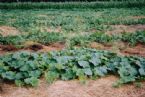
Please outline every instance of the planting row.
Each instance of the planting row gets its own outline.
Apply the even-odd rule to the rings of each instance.
[[[130,46],[134,46],[138,43],[145,44],[145,31],[137,31],[139,32],[131,33],[124,33],[120,34],[108,35],[109,34],[99,32],[91,34],[87,36],[81,36],[75,37],[71,39],[71,45],[84,45],[90,42],[96,42],[105,44],[107,43],[111,43],[119,41],[127,42]]]
[[[47,2],[35,3],[28,2],[22,3],[0,3],[0,9],[35,9],[33,8],[44,9],[48,8],[55,9],[67,9],[82,8],[87,8],[85,9],[92,8],[90,9],[99,8],[123,8],[138,7],[144,7],[144,4],[145,0],[141,0],[137,1],[135,0],[131,1],[127,0],[129,1],[124,0],[124,1],[122,0],[118,2],[116,1],[117,2],[110,0],[112,1],[106,2],[59,2],[55,3],[53,2],[45,3]]]
[[[65,80],[79,79],[81,82],[85,82],[87,78],[95,79],[96,78],[101,77],[112,74],[115,75],[119,76],[119,80],[113,85],[118,86],[127,83],[134,82],[140,80],[144,80],[145,74],[145,58],[134,56],[120,56],[114,53],[107,51],[103,51],[92,49],[83,48],[79,49],[65,50],[46,53],[32,53],[24,51],[6,55],[0,57],[0,78],[14,82],[15,82],[15,84],[19,86],[26,85],[36,86],[39,84],[39,80],[41,76],[44,76],[46,80],[47,80],[49,84],[58,79]]]
[[[5,29],[9,29],[16,30],[16,32],[28,33],[31,32],[61,32],[67,34],[68,34],[72,33],[77,35],[78,37],[78,34],[86,32],[91,33],[92,31],[95,32],[95,31],[106,32],[111,30],[115,30],[114,26],[117,26],[117,29],[122,29],[118,27],[121,25],[127,27],[127,31],[131,28],[132,29],[136,29],[136,30],[140,29],[144,29],[145,19],[145,8],[112,8],[104,9],[106,8],[102,8],[100,9],[59,9],[61,10],[53,9],[42,9],[20,10],[5,10],[1,9],[0,12],[1,16],[0,17],[0,26],[1,24],[0,30],[2,30],[2,32],[5,32]],[[142,24],[143,25],[138,25],[138,24]],[[126,28],[123,27],[124,30]]]
[[[27,41],[31,41],[43,44],[49,44],[57,42],[68,42],[69,39],[69,45],[72,46],[76,45],[80,45],[82,46],[91,42],[96,42],[105,44],[106,43],[111,43],[117,41],[121,41],[126,42],[130,44],[132,46],[136,45],[138,43],[145,44],[145,31],[138,31],[140,32],[130,33],[124,33],[116,35],[117,34],[113,35],[108,35],[105,33],[101,32],[93,33],[89,35],[85,36],[80,36],[74,37],[67,39],[67,37],[64,37],[62,34],[58,33],[52,33],[54,32],[50,33],[45,32],[39,33],[33,33],[22,35],[13,36],[9,36],[3,37],[4,36],[0,35],[0,43],[4,45],[15,45],[17,47],[23,47]]]
[[[44,44],[48,44],[56,42],[62,42],[64,41],[64,37],[62,36],[60,35],[62,34],[56,33],[50,33],[42,32],[44,33],[39,33],[35,32],[37,33],[33,33],[22,35],[10,36],[2,37],[4,36],[0,35],[0,44],[9,45],[15,45],[16,47],[20,47],[20,48],[24,46],[25,44],[25,42],[29,41],[29,42],[31,41]]]

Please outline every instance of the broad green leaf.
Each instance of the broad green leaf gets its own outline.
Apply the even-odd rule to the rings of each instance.
[[[19,87],[24,85],[24,82],[20,80],[15,80],[15,82],[16,86],[20,86]]]
[[[30,67],[28,64],[23,65],[20,69],[20,71],[28,71]]]
[[[145,76],[145,71],[142,67],[141,69],[140,67],[139,72],[141,76]]]
[[[15,78],[15,74],[16,76],[15,72],[9,71],[8,72],[2,73],[2,78],[10,80],[14,80]]]
[[[34,87],[38,86],[39,82],[39,79],[35,77],[30,77],[32,78],[26,78],[24,81],[26,84],[31,85]]]
[[[16,73],[15,78],[18,80],[23,78],[23,74],[21,72],[17,72],[19,73]]]
[[[101,67],[96,67],[95,70],[95,75],[101,76],[105,76],[107,73],[107,67],[103,66]]]
[[[33,70],[35,71],[30,71],[28,72],[30,77],[37,77],[35,78],[40,77],[41,73],[41,71],[37,70]]]
[[[93,74],[91,69],[90,68],[86,68],[84,69],[83,69],[85,74],[91,76]]]
[[[74,78],[75,77],[75,73],[70,69],[67,69],[64,74],[63,72],[61,75],[61,79],[64,80],[69,80]]]
[[[86,68],[90,67],[89,62],[85,61],[78,61],[79,66],[84,67],[82,68]]]
[[[45,73],[45,77],[48,83],[50,84],[54,82],[58,77],[59,79],[59,74],[55,71],[49,71]]]
[[[101,60],[99,58],[93,57],[88,61],[90,62],[95,66],[99,65],[101,62]]]

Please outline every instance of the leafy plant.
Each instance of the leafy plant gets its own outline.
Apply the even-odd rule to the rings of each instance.
[[[114,74],[119,76],[121,78],[113,85],[115,86],[119,86],[123,84],[134,82],[139,80],[143,80],[145,76],[145,58],[134,56],[121,56],[111,52],[85,48],[81,48],[83,49],[75,49],[58,51],[54,51],[47,53],[36,53],[24,52],[19,52],[12,54],[7,55],[0,57],[0,77],[3,79],[7,80],[14,81],[18,86],[25,85],[37,86],[39,82],[39,78],[43,75],[45,75],[45,78],[49,84],[53,83],[55,80],[59,79],[64,80],[79,79],[81,83],[85,83],[86,79],[89,78],[103,77],[109,74]]]

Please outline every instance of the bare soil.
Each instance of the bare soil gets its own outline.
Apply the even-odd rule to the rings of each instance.
[[[112,87],[112,85],[117,79],[116,77],[112,76],[107,76],[109,77],[100,78],[96,80],[87,80],[89,81],[85,84],[80,84],[79,81],[75,80],[69,81],[57,81],[50,85],[47,84],[46,81],[42,80],[41,81],[39,86],[35,88],[29,87],[16,87],[15,85],[7,84],[3,84],[3,91],[0,95],[0,97],[145,97],[145,83],[143,82],[141,88],[138,88],[134,85],[133,84],[121,86],[120,88],[116,88]]]
[[[106,33],[110,35],[111,33],[111,35],[114,34],[118,34],[126,32],[130,33],[142,30],[145,30],[145,25],[111,25],[112,29],[106,32]]]
[[[108,44],[103,45],[105,44],[101,44],[99,43],[94,42],[90,44],[90,47],[93,48],[103,50],[107,50],[112,51],[119,54],[126,55],[135,55],[145,57],[145,45],[141,44],[137,44],[136,46],[132,47],[131,47],[126,44],[122,42],[119,43],[117,42],[112,45]]]
[[[20,31],[13,27],[5,26],[0,26],[0,34],[3,36],[16,35],[20,34]]]
[[[43,52],[56,51],[57,49],[57,51],[61,50],[65,48],[65,44],[61,43],[55,43],[48,45],[44,45],[37,43],[30,44],[32,43],[28,44],[27,43],[27,47],[21,48],[19,49],[12,45],[0,45],[0,55],[3,55],[9,53],[20,51],[24,50],[28,51],[37,52],[35,51],[39,52]]]
[[[132,16],[129,18],[138,19],[144,19],[145,17],[145,16]]]
[[[107,76],[109,77],[100,78],[96,80],[87,80],[89,81],[85,84],[84,85],[80,84],[78,80],[66,81],[57,81],[50,85],[48,85],[44,79],[41,79],[40,82],[39,86],[35,88],[29,87],[17,87],[13,84],[8,83],[4,83],[0,86],[2,86],[2,92],[0,89],[0,97],[145,97],[145,82],[142,83],[142,87],[140,88],[138,88],[133,84],[121,86],[120,88],[113,88],[112,85],[118,78],[114,76]],[[134,47],[129,47],[125,45],[127,44],[121,43],[116,43],[120,45],[113,44],[116,45],[112,47],[111,45],[105,45],[93,42],[90,47],[98,49],[109,50],[113,50],[114,52],[116,48],[117,49],[116,51],[120,52],[125,55],[137,55],[145,57],[145,45],[138,44],[138,45]],[[55,43],[47,46],[39,44],[33,44],[28,46],[28,47],[21,49],[16,49],[14,46],[10,45],[0,45],[0,55],[1,55],[12,52],[24,50],[41,52],[45,52],[57,50],[61,50],[65,48],[65,45],[60,43]],[[115,33],[130,32],[134,32],[138,30],[145,30],[145,25],[126,26],[124,25],[115,25],[113,30],[107,33],[113,34]],[[19,33],[19,31],[14,28],[10,28],[6,26],[2,26],[1,28],[0,26],[0,34],[1,32],[3,36],[11,35],[15,35]],[[52,32],[50,31],[49,31],[47,32]]]

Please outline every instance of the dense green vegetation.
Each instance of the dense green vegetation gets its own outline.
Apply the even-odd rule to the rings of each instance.
[[[36,33],[32,33],[23,35],[10,36],[2,37],[4,36],[0,35],[0,43],[4,45],[13,45],[17,46],[24,45],[27,41],[31,41],[47,45],[48,44],[54,43],[57,42],[64,42],[65,40],[65,39],[61,34],[57,33],[51,33],[53,32],[49,33],[45,32],[41,33],[35,32]]]
[[[25,37],[23,36],[30,36],[28,39],[29,41],[32,32],[32,37],[37,36],[34,38],[40,42],[42,41],[36,38],[42,38],[43,34],[46,37],[44,38],[46,41],[50,42],[45,38],[51,36],[49,34],[44,32],[55,32],[57,33],[55,37],[59,39],[60,36],[65,37],[69,40],[74,39],[77,41],[80,37],[81,38],[88,36],[94,32],[105,32],[113,30],[112,26],[115,25],[130,25],[145,24],[145,18],[133,18],[136,17],[141,16],[145,16],[145,8],[119,8],[121,9],[113,8],[105,9],[101,8],[103,9],[91,9],[93,10],[87,9],[86,10],[80,9],[73,9],[75,10],[67,9],[62,9],[58,10],[52,9],[51,10],[45,9],[41,10],[41,9],[21,10],[0,10],[0,25],[3,26],[15,27],[17,29],[21,32],[24,39]],[[0,41],[4,41],[2,37]],[[43,32],[42,36],[39,34]],[[10,40],[7,38],[8,40],[4,39],[6,41]],[[43,41],[42,43],[44,43],[44,39]],[[38,35],[36,34],[39,33]],[[53,33],[52,36],[53,38]],[[14,44],[16,43],[11,43]]]
[[[108,2],[115,1],[113,2],[122,1],[128,1],[132,2],[133,1],[137,1],[135,0],[1,0],[0,2],[73,2],[71,1],[75,2],[73,1],[80,2],[85,2],[90,1],[88,2],[95,1],[110,1]],[[141,1],[145,1],[143,0],[138,0]]]
[[[115,85],[120,85],[126,83],[135,82],[133,81],[144,79],[145,75],[145,58],[129,56],[120,56],[114,53],[106,51],[99,51],[94,49],[90,49],[84,48],[86,49],[81,49],[65,50],[53,52],[45,53],[33,53],[22,51],[24,52],[19,52],[12,54],[5,55],[0,57],[0,77],[5,80],[7,80],[14,81],[18,86],[23,85],[28,85],[37,86],[39,82],[39,78],[43,75],[45,75],[46,80],[50,83],[51,83],[56,80],[59,79],[65,80],[78,79],[82,82],[83,82],[88,78],[92,78],[92,79],[104,76],[110,74],[119,75],[120,78]]]
[[[86,9],[90,8],[88,9],[92,8],[90,9],[101,8],[124,8],[139,7],[144,7],[145,3],[145,0],[138,0],[140,1],[132,0],[127,0],[127,1],[125,0],[117,2],[110,0],[112,1],[107,2],[103,1],[104,2],[56,2],[58,3],[51,2],[45,3],[47,2],[35,3],[28,2],[22,3],[12,3],[14,4],[8,3],[0,3],[0,9],[37,9],[35,8],[42,9],[50,8],[53,9],[67,9],[82,8],[80,9],[84,8]]]
[[[134,1],[126,0],[116,1],[112,0],[106,3],[106,0],[102,2],[71,2],[43,3],[45,2],[37,3],[32,3],[28,2],[22,3],[0,3],[0,44],[5,45],[12,45],[18,47],[24,47],[26,42],[31,42],[38,43],[46,45],[58,42],[65,43],[66,50],[43,53],[39,53],[37,52],[33,53],[26,51],[22,51],[4,55],[0,56],[0,76],[3,80],[15,82],[15,84],[19,86],[25,85],[38,86],[40,77],[45,77],[49,84],[58,79],[65,80],[78,79],[82,82],[85,82],[87,78],[95,79],[101,77],[108,75],[112,75],[119,76],[119,80],[113,86],[119,86],[123,84],[130,83],[137,81],[144,80],[145,78],[145,58],[136,56],[127,56],[119,55],[110,51],[105,51],[93,49],[85,48],[81,48],[92,43],[90,42],[95,42],[103,44],[111,43],[121,41],[133,46],[139,43],[145,45],[145,30],[141,30],[139,28],[133,32],[127,33],[126,31],[117,33],[109,34],[109,31],[116,31],[114,25],[118,26],[121,25],[126,25],[126,27],[132,27],[129,25],[145,25],[145,0],[132,0]],[[2,29],[11,29],[11,27],[16,28],[19,35],[9,35],[3,36],[4,31]],[[79,48],[78,50],[73,47],[77,45]]]
[[[139,32],[131,33],[124,33],[119,35],[115,35],[109,36],[111,35],[107,35],[104,33],[98,33],[92,34],[89,38],[91,39],[89,40],[95,41],[101,43],[110,43],[116,41],[120,41],[127,42],[131,45],[136,45],[138,43],[145,44],[145,31],[137,31]]]
[[[45,32],[41,33],[31,33],[23,35],[11,36],[9,36],[3,37],[1,34],[0,39],[0,43],[4,45],[14,45],[19,47],[20,44],[23,48],[22,44],[23,45],[28,41],[32,41],[38,43],[44,44],[45,45],[57,42],[63,42],[67,44],[68,44],[67,42],[69,42],[69,44],[70,47],[77,45],[82,46],[86,46],[86,44],[88,44],[92,42],[96,42],[105,44],[110,43],[117,42],[115,41],[120,41],[125,42],[132,46],[134,46],[138,43],[145,44],[145,31],[137,31],[139,32],[129,33],[124,33],[116,35],[107,35],[106,33],[100,32],[93,33],[89,35],[85,36],[78,36],[68,39],[70,38],[65,37],[62,35],[58,33],[51,33],[53,32],[49,33]]]
[[[137,24],[145,24],[145,18],[133,18],[136,16],[144,16],[145,14],[145,8],[129,8],[127,9],[123,8],[119,9],[113,8],[109,8],[111,9],[106,9],[82,10],[84,9],[77,10],[79,9],[71,10],[62,9],[58,10],[52,9],[51,10],[45,9],[41,10],[37,9],[31,10],[0,10],[0,25],[7,26],[15,27],[16,28],[22,32],[47,32],[49,28],[50,30],[51,28],[52,32],[56,29],[60,28],[60,31],[64,33],[68,33],[70,32],[72,33],[77,32],[75,33],[82,32],[90,32],[93,30],[95,30],[103,32],[107,30],[111,29],[110,25],[117,25],[122,24],[126,25]]]

